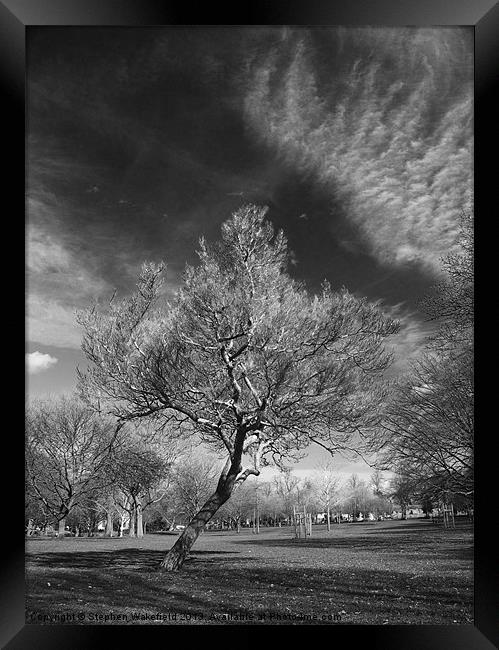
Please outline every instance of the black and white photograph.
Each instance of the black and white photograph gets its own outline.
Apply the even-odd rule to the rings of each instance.
[[[472,26],[287,25],[239,26],[76,26],[31,26],[26,35],[26,288],[25,547],[26,625],[334,625],[474,625],[474,168],[474,31]]]

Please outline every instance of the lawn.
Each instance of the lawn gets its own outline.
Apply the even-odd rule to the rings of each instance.
[[[206,532],[198,540],[183,569],[176,574],[162,574],[155,571],[164,553],[177,538],[170,535],[148,535],[142,539],[97,538],[31,539],[26,544],[27,623],[66,624],[280,624],[468,624],[473,622],[473,547],[472,526],[460,521],[455,529],[444,529],[425,520],[410,520],[335,525],[329,534],[323,527],[314,527],[313,538],[294,540],[291,528],[261,529],[259,536],[248,532]]]

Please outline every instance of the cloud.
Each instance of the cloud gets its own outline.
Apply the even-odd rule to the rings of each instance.
[[[357,227],[376,259],[387,265],[397,266],[415,263],[434,273],[439,271],[441,257],[456,245],[461,211],[472,205],[472,45],[467,32],[459,29],[371,29],[330,30],[330,49],[319,50],[311,32],[296,31],[288,46],[272,50],[255,62],[245,101],[245,113],[248,124],[262,141],[276,151],[282,160],[311,178],[345,207],[348,217]]]
[[[47,354],[41,353],[39,351],[35,351],[26,355],[27,359],[28,373],[31,374],[36,374],[45,371],[49,369],[58,362],[58,359]]]
[[[51,346],[79,349],[81,344],[81,330],[75,320],[75,308],[63,304],[57,300],[43,295],[33,294],[28,297],[27,306],[27,333],[29,341]]]
[[[74,316],[75,310],[89,304],[95,299],[107,292],[111,296],[112,288],[108,282],[97,275],[98,265],[93,262],[91,255],[85,253],[83,243],[74,237],[68,236],[60,226],[61,216],[69,213],[70,207],[44,189],[32,189],[28,201],[27,254],[28,286],[29,291],[27,305],[27,327],[29,340],[40,344],[61,347],[80,348],[81,334],[76,325]]]
[[[420,356],[428,342],[428,338],[434,331],[434,324],[422,320],[422,317],[413,311],[408,310],[403,304],[399,304],[391,306],[386,304],[381,306],[385,314],[392,319],[399,321],[400,325],[399,331],[387,339],[386,346],[393,354],[393,362],[387,372],[387,376],[395,376],[403,373],[408,370],[410,363]]]

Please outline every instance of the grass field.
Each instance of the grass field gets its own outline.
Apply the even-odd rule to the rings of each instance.
[[[294,540],[290,528],[262,529],[258,536],[248,532],[206,532],[198,540],[182,571],[174,574],[162,574],[155,571],[164,553],[177,538],[170,535],[148,535],[142,539],[97,538],[33,539],[26,542],[27,623],[110,624],[263,624],[470,624],[473,620],[473,575],[472,526],[460,521],[455,529],[445,529],[424,520],[409,520],[335,525],[330,533],[320,527],[314,527],[313,538]]]

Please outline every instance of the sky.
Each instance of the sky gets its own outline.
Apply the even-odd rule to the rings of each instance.
[[[323,280],[379,302],[384,310],[401,321],[401,331],[393,342],[396,357],[394,372],[402,372],[409,360],[418,354],[432,328],[417,305],[439,278],[441,257],[456,248],[460,213],[472,206],[473,33],[471,28],[277,27],[29,28],[27,38],[27,347],[28,396],[38,397],[70,391],[75,387],[75,366],[85,367],[74,312],[99,300],[131,292],[143,260],[167,262],[167,292],[178,289],[185,263],[195,263],[198,238],[217,239],[221,224],[245,202],[269,206],[268,218],[287,235],[293,254],[292,274],[315,292]],[[364,463],[334,459],[340,473],[367,475],[371,471]],[[315,451],[296,467],[306,470],[325,459]]]

